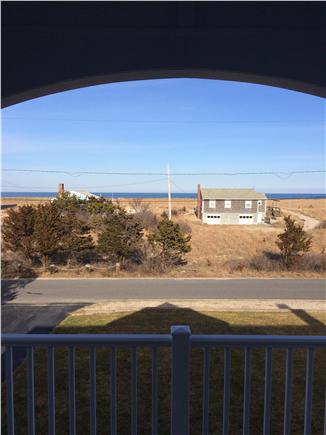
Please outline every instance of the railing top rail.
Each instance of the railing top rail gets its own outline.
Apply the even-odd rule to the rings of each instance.
[[[172,335],[168,334],[2,334],[2,345],[13,345],[17,346],[38,345],[92,345],[115,346],[171,346],[172,340]],[[217,347],[287,347],[291,346],[296,347],[326,347],[326,336],[286,336],[264,335],[198,335],[194,334],[189,336],[191,347],[202,347],[206,346]]]
[[[118,346],[171,346],[172,336],[168,334],[2,334],[1,339],[2,345],[13,345],[17,346],[38,345],[89,345]]]
[[[291,346],[300,347],[326,347],[326,336],[287,336],[265,335],[190,335],[190,344],[195,347],[211,346],[214,347],[248,347],[287,347]]]

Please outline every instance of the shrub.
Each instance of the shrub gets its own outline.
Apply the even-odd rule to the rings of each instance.
[[[81,209],[82,210],[78,210],[75,214],[75,217],[81,222],[86,225],[91,226],[93,217],[92,218],[92,214],[89,211]]]
[[[131,208],[133,209],[135,213],[141,213],[145,212],[149,210],[149,204],[144,202],[142,198],[134,198],[130,203]]]
[[[13,252],[21,253],[24,257],[26,259],[32,262],[35,254],[35,240],[34,236],[35,230],[35,219],[36,211],[34,207],[29,205],[27,206],[22,206],[17,209],[10,209],[6,217],[3,222],[2,229],[2,235],[5,248]]]
[[[192,233],[192,229],[190,225],[186,222],[184,221],[182,221],[178,223],[179,225],[179,227],[182,233],[186,234],[190,234]]]
[[[295,265],[298,261],[301,253],[308,252],[311,246],[312,241],[312,237],[307,235],[302,226],[296,224],[295,220],[289,216],[285,217],[284,216],[285,226],[284,232],[278,235],[278,239],[275,244],[279,247],[285,267],[289,269]]]
[[[77,217],[75,213],[68,213],[67,215],[61,216],[62,230],[63,234],[61,248],[67,253],[68,265],[72,259],[76,259],[81,252],[94,248],[92,238],[89,233],[90,229],[89,226],[83,224],[83,222],[79,219]]]
[[[53,203],[58,208],[62,210],[71,211],[75,211],[80,210],[85,202],[74,195],[72,195],[68,192],[64,192],[64,193],[58,195]]]
[[[27,259],[23,255],[16,252],[10,252],[4,253],[1,257],[1,274],[2,278],[6,278],[10,279],[17,278],[33,278],[37,276],[37,275],[30,266],[30,262],[25,260]]]
[[[55,202],[50,204],[39,205],[35,212],[35,227],[34,234],[35,252],[40,258],[44,268],[46,268],[49,260],[61,262],[67,260],[69,265],[71,260],[76,258],[80,252],[93,248],[92,238],[89,234],[89,227],[82,222],[71,209],[63,211]]]
[[[326,220],[323,220],[317,227],[317,229],[326,229]]]
[[[264,254],[253,256],[249,261],[249,266],[253,269],[259,271],[278,271],[282,269],[282,262],[280,257],[267,255],[265,252]]]
[[[86,249],[82,251],[77,253],[76,255],[76,259],[78,263],[85,264],[91,264],[98,263],[101,259],[95,249]]]
[[[94,198],[84,203],[83,208],[84,209],[92,215],[104,215],[112,213],[116,208],[116,207],[112,202],[111,200],[107,200],[103,198],[95,199]]]
[[[298,263],[298,268],[301,270],[317,272],[325,272],[326,270],[326,254],[324,250],[320,253],[312,253],[304,254],[300,259]]]
[[[34,237],[36,253],[40,256],[44,269],[46,269],[50,255],[59,251],[62,246],[62,240],[65,232],[60,208],[54,203],[39,206],[36,208],[35,225]]]
[[[179,214],[177,209],[172,209],[171,212],[171,214],[173,217],[177,217],[178,215]]]
[[[165,272],[169,269],[170,265],[163,262],[161,257],[158,255],[153,255],[153,256],[145,258],[139,267],[139,270],[144,273],[148,273],[159,274]]]
[[[134,219],[144,228],[148,230],[149,229],[153,229],[155,228],[157,224],[157,220],[156,215],[149,210],[144,210],[134,214]]]
[[[279,271],[283,269],[283,263],[280,255],[268,252],[264,252],[263,254],[257,255],[247,259],[235,260],[231,260],[225,263],[225,266],[232,272],[241,272],[246,269],[250,270],[251,269],[257,271]]]
[[[184,235],[180,229],[179,225],[167,219],[163,219],[158,225],[155,231],[148,236],[148,240],[152,247],[157,250],[164,264],[179,264],[184,261],[183,255],[191,251],[191,247],[190,245],[191,235]]]
[[[161,216],[164,220],[166,218],[167,220],[168,216],[168,213],[164,210],[161,214]]]
[[[232,273],[235,272],[241,272],[246,268],[248,267],[248,264],[242,260],[229,260],[223,265],[226,266]]]
[[[109,215],[105,220],[103,224],[103,228],[98,237],[98,251],[107,256],[110,261],[119,262],[124,263],[127,259],[131,259],[134,261],[138,261],[141,256],[141,245],[143,233],[143,227],[136,221],[132,215],[128,215],[125,211],[119,208],[116,212]]]

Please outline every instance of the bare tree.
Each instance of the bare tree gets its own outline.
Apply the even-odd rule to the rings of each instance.
[[[134,198],[130,203],[131,208],[133,209],[135,213],[139,213],[148,211],[150,207],[149,208],[149,204],[144,202],[143,198]]]

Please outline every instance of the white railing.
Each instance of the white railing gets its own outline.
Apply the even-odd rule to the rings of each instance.
[[[190,352],[192,348],[202,348],[204,357],[203,368],[203,389],[202,434],[209,435],[209,404],[210,354],[212,348],[224,348],[223,435],[229,434],[231,363],[231,349],[243,349],[245,354],[244,378],[243,435],[249,435],[251,375],[251,363],[252,349],[265,348],[265,374],[264,397],[263,435],[270,435],[272,371],[272,352],[274,348],[285,348],[287,352],[285,374],[284,435],[291,434],[291,417],[293,373],[293,349],[298,348],[307,349],[304,421],[304,435],[311,435],[312,396],[314,352],[319,348],[326,348],[326,336],[278,336],[256,335],[192,335],[189,326],[181,325],[171,327],[171,334],[118,334],[114,335],[98,334],[51,334],[47,335],[27,334],[2,334],[2,344],[5,348],[7,431],[9,435],[15,435],[15,423],[13,349],[17,347],[27,348],[27,403],[28,427],[25,432],[31,435],[35,435],[35,396],[34,373],[34,352],[36,347],[46,347],[48,351],[48,435],[56,435],[55,418],[56,401],[55,392],[55,367],[54,356],[56,347],[68,347],[69,427],[69,435],[76,435],[75,359],[75,351],[77,347],[89,347],[90,395],[90,434],[95,435],[97,431],[96,370],[96,349],[106,347],[111,349],[110,374],[111,378],[110,389],[110,435],[117,435],[117,348],[131,348],[131,435],[137,435],[137,348],[151,348],[152,353],[151,364],[152,374],[151,415],[152,435],[158,435],[157,349],[163,347],[171,347],[171,435],[188,435],[190,415]],[[324,434],[326,427],[324,420]]]

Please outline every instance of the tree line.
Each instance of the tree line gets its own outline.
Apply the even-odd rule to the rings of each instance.
[[[158,222],[153,214],[139,203],[136,212],[132,214],[128,213],[125,209],[103,198],[84,201],[65,193],[52,202],[36,206],[28,205],[21,206],[15,209],[10,209],[2,224],[2,235],[4,248],[23,256],[30,266],[42,265],[45,270],[58,259],[63,260],[69,265],[73,262],[81,263],[90,258],[96,258],[109,264],[120,263],[122,268],[131,263],[140,264],[146,262],[155,267],[163,270],[185,262],[184,255],[191,250],[190,241],[192,236],[184,232],[177,223],[170,221],[164,217]]]
[[[126,269],[132,265],[142,265],[147,272],[163,272],[172,267],[185,263],[185,256],[191,249],[191,228],[185,223],[176,223],[167,219],[166,214],[162,213],[160,221],[149,209],[149,205],[136,198],[131,204],[133,213],[129,213],[119,205],[103,198],[84,201],[65,192],[52,202],[36,206],[26,205],[9,210],[2,226],[2,237],[4,249],[21,256],[29,267],[42,266],[45,271],[50,265],[61,264],[84,264],[92,262],[105,262],[109,265],[119,264],[119,267]],[[284,217],[285,226],[284,231],[277,236],[276,245],[278,246],[283,267],[289,270],[297,265],[302,255],[310,250],[312,239],[291,217]],[[260,269],[265,266],[259,264]]]

